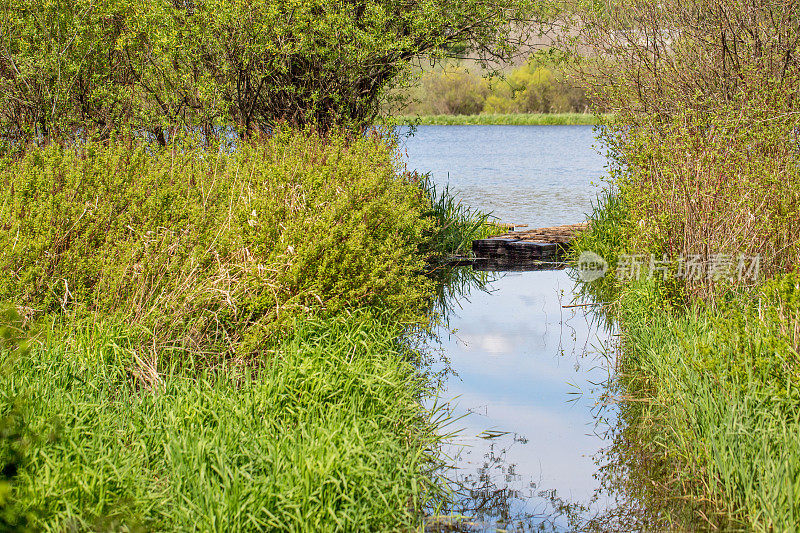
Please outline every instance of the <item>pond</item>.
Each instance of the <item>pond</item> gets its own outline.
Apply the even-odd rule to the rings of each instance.
[[[499,527],[516,531],[567,530],[571,512],[595,514],[606,504],[591,499],[597,487],[595,454],[604,446],[603,433],[613,413],[598,403],[612,366],[607,360],[609,334],[594,317],[591,306],[576,306],[575,283],[569,269],[465,275],[461,278],[474,279],[472,290],[453,291],[446,323],[440,332],[438,346],[452,372],[444,381],[437,402],[446,402],[456,420],[447,430],[460,430],[445,450],[453,466],[445,473],[457,495],[455,504],[437,514],[469,516],[467,529],[492,531]],[[436,186],[448,185],[466,205],[491,212],[501,221],[538,227],[583,222],[597,194],[607,160],[597,151],[592,126],[429,126],[420,128],[403,142],[409,168],[431,173]]]

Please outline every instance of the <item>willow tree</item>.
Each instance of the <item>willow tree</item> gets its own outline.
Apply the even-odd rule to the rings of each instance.
[[[553,17],[554,8],[540,0],[350,0],[331,2],[324,0],[76,0],[70,1],[4,0],[0,30],[0,125],[5,139],[43,139],[73,135],[102,134],[124,127],[151,132],[162,143],[176,130],[197,129],[212,137],[232,125],[242,135],[283,122],[302,126],[312,124],[323,130],[339,125],[362,126],[375,120],[389,89],[403,79],[413,61],[436,61],[455,54],[468,54],[482,61],[506,61]]]

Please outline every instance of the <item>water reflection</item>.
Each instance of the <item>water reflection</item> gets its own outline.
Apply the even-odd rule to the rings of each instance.
[[[509,265],[485,264],[477,266],[484,274],[468,269],[442,274],[447,281],[433,306],[444,316],[435,349],[442,355],[440,400],[448,401],[457,422],[449,429],[461,428],[460,436],[444,448],[452,468],[442,473],[450,480],[454,501],[434,511],[437,517],[428,521],[428,529],[441,531],[502,529],[518,531],[588,530],[597,526],[614,503],[594,494],[601,486],[594,456],[610,442],[602,437],[616,422],[617,410],[613,404],[605,408],[605,388],[614,367],[606,361],[607,323],[595,320],[592,306],[565,308],[578,296],[568,270],[492,273]],[[438,187],[447,183],[463,202],[473,208],[491,212],[503,222],[528,223],[531,228],[582,222],[590,209],[605,171],[606,159],[591,147],[595,142],[592,127],[424,126],[405,142],[409,168],[431,173]]]
[[[578,519],[585,521],[605,507],[605,503],[593,498],[597,486],[593,456],[604,444],[596,428],[598,401],[609,376],[605,347],[608,337],[606,330],[596,325],[590,307],[563,308],[572,302],[574,283],[565,270],[497,274],[473,285],[461,298],[452,293],[445,328],[439,334],[439,344],[455,373],[446,378],[440,399],[449,402],[461,433],[443,449],[452,464],[447,475],[455,498],[437,514],[467,516],[457,527],[473,530],[491,530],[498,527],[520,531],[566,530]],[[453,523],[437,523],[429,526],[440,530],[455,527]],[[462,282],[476,274],[460,274]]]

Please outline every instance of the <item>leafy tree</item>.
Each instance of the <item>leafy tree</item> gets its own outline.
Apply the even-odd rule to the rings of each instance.
[[[541,0],[350,0],[334,2],[319,0],[104,0],[3,0],[0,24],[0,126],[5,142],[13,143],[93,136],[107,137],[112,131],[130,127],[137,133],[147,132],[162,144],[178,131],[200,132],[210,139],[231,125],[244,136],[282,122],[300,126],[313,125],[324,131],[336,126],[365,126],[377,117],[390,88],[405,78],[412,63],[423,58],[435,62],[447,56],[470,54],[481,60],[507,60],[553,17],[555,9]]]
[[[422,83],[423,89],[428,97],[428,104],[432,113],[437,114],[475,114],[482,111],[488,90],[487,84],[481,76],[470,71],[466,68],[453,65],[447,65],[440,71],[434,71],[426,72],[422,77]]]

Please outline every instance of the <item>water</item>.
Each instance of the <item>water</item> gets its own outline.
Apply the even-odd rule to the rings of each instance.
[[[468,205],[493,214],[502,222],[524,224],[536,227],[582,222],[598,192],[600,181],[605,172],[606,158],[593,148],[596,143],[592,126],[421,126],[415,135],[405,140],[409,168],[430,174],[439,188],[447,184]]]
[[[463,430],[445,449],[454,467],[446,473],[458,495],[456,505],[441,512],[472,517],[471,529],[488,530],[499,526],[513,530],[567,530],[569,516],[555,511],[562,502],[581,515],[596,513],[605,503],[591,501],[597,485],[594,455],[604,445],[597,417],[610,415],[597,404],[610,368],[605,356],[608,333],[596,323],[590,307],[572,307],[575,284],[568,270],[492,274],[483,287],[451,300],[447,328],[441,332],[440,347],[455,374],[447,379],[439,400],[447,401],[458,419],[450,429]],[[583,222],[598,189],[594,184],[603,176],[605,159],[595,151],[592,127],[465,126],[422,127],[405,143],[409,167],[432,174],[437,185],[447,184],[470,206],[494,212],[503,222],[526,223],[533,227]]]

